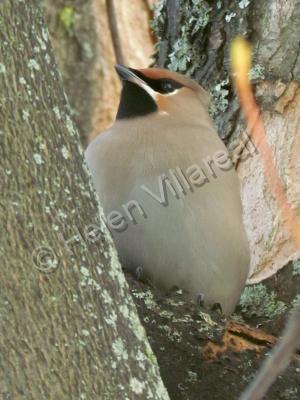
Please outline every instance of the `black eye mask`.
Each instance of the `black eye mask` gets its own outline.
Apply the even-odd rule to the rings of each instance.
[[[183,85],[172,79],[167,78],[155,79],[149,78],[143,74],[139,71],[130,68],[131,71],[149,85],[153,90],[162,94],[166,94],[174,92],[174,91],[183,87]]]

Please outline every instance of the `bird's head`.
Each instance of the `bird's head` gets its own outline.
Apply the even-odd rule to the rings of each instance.
[[[117,115],[117,119],[126,119],[145,116],[149,114],[157,113],[167,115],[183,118],[189,120],[196,118],[200,118],[207,114],[209,99],[207,92],[197,83],[193,80],[181,74],[164,69],[152,68],[138,69],[128,68],[121,65],[116,65],[116,70],[122,82],[123,86],[120,103]]]

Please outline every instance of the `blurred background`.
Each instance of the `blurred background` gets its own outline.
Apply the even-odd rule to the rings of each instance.
[[[100,132],[109,126],[115,116],[120,90],[120,83],[114,69],[116,62],[124,63],[133,67],[144,67],[151,64],[155,40],[150,25],[153,14],[152,8],[155,0],[124,0],[115,2],[102,0],[44,0],[44,6],[49,30],[66,91],[73,111],[73,117],[80,131],[82,142],[85,145]],[[121,60],[119,52],[123,53]]]

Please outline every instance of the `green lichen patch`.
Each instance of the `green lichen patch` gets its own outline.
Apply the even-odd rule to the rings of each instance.
[[[250,70],[249,72],[249,76],[250,80],[255,81],[253,80],[264,79],[265,77],[265,70],[263,66],[259,64],[255,64]]]
[[[188,1],[180,0],[178,4],[180,19],[178,22],[178,31],[175,42],[172,45],[168,53],[166,66],[171,70],[188,73],[186,74],[190,75],[193,73],[197,65],[197,58],[201,57],[196,37],[208,25],[210,18],[210,14],[212,9],[206,0],[192,0]],[[166,0],[161,0],[156,3],[154,10],[154,19],[151,25],[155,33],[158,38],[157,51],[159,53],[163,44],[162,38],[163,38],[168,15],[167,14],[167,4]],[[180,23],[184,21],[189,23]]]
[[[210,114],[212,118],[216,117],[219,113],[223,113],[227,110],[229,102],[228,100],[229,92],[228,86],[229,84],[229,78],[226,79],[216,84],[210,91],[211,97],[211,101],[209,109]]]
[[[239,304],[241,308],[241,312],[247,316],[247,318],[256,317],[261,317],[274,318],[282,314],[286,310],[287,306],[283,302],[276,299],[276,294],[272,290],[269,294],[266,287],[262,284],[255,284],[257,285],[247,286],[242,294]]]
[[[292,266],[293,270],[292,271],[293,276],[300,276],[300,260],[296,260],[298,261],[293,261]]]
[[[71,33],[74,26],[75,20],[75,13],[73,7],[67,6],[65,6],[59,13],[58,15],[59,21],[61,25],[68,34],[70,34]]]
[[[293,307],[297,307],[297,308],[299,307],[300,309],[300,294],[298,294],[294,299],[292,302]]]

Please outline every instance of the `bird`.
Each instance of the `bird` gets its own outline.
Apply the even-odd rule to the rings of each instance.
[[[191,299],[201,303],[207,309],[220,305],[223,315],[229,315],[234,311],[249,274],[250,256],[248,240],[244,225],[239,179],[226,147],[218,135],[209,114],[209,93],[193,79],[180,73],[160,68],[130,68],[119,64],[115,66],[122,84],[119,105],[115,120],[109,128],[92,140],[85,151],[85,158],[97,194],[104,211],[106,224],[111,233],[123,268],[150,282],[154,287],[167,291],[175,287],[181,289]]]

